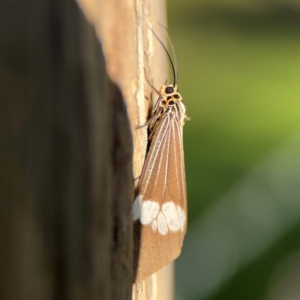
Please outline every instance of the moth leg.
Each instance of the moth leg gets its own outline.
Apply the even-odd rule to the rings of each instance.
[[[144,67],[145,75],[146,80],[152,89],[153,90],[155,91],[158,96],[161,96],[160,92],[154,87],[148,78],[146,73],[146,69]]]

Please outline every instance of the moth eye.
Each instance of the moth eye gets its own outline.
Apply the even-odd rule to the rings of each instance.
[[[179,99],[181,97],[177,94],[176,94],[172,96],[176,99]]]
[[[167,94],[170,94],[174,92],[174,88],[170,86],[168,86],[165,91]]]
[[[168,102],[168,105],[174,105],[175,102],[171,100],[171,101]]]
[[[172,96],[168,96],[167,99],[168,100],[172,99]]]

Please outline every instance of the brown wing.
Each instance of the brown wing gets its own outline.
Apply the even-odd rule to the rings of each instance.
[[[135,262],[136,280],[137,282],[148,277],[178,257],[181,251],[184,236],[186,229],[186,189],[182,137],[182,128],[174,118],[170,115],[166,114],[161,121],[153,137],[151,144],[144,166],[143,172],[139,183],[137,199],[134,204],[135,208],[141,206],[147,202],[148,215],[155,216],[150,220],[146,215],[146,222],[142,220],[146,210],[141,208],[140,215],[137,214],[135,218],[137,220],[134,224],[135,233],[135,252],[134,250]],[[177,215],[181,226],[177,225]]]

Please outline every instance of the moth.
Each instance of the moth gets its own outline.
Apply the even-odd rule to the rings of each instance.
[[[151,28],[149,28],[160,42],[167,54],[173,73],[173,84],[164,83],[159,90],[154,89],[158,95],[158,99],[152,109],[151,116],[145,124],[148,128],[149,139],[148,144],[148,150],[142,172],[135,192],[136,196],[133,205],[134,237],[134,268],[135,282],[140,282],[170,263],[180,255],[187,226],[187,200],[183,144],[183,127],[187,119],[186,110],[182,97],[178,91],[177,80],[178,72],[175,68],[168,50]]]

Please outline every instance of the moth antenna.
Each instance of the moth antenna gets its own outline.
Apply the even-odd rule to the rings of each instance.
[[[168,57],[169,62],[172,70],[173,76],[173,80],[174,86],[176,85],[177,81],[177,73],[174,66],[172,59],[165,45],[164,44],[157,35],[148,24],[148,27],[160,43],[164,49]]]
[[[175,63],[174,66],[175,64],[176,78],[176,82],[178,82],[178,64],[177,53],[172,39],[170,35],[169,34],[167,27],[166,27],[158,22],[157,22],[159,26],[161,26],[166,32],[167,37],[170,45],[171,47],[171,52],[173,55],[174,61],[175,59]]]

